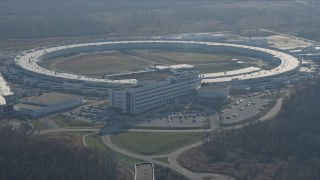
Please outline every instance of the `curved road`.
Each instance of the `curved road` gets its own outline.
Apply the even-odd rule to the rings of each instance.
[[[40,131],[40,134],[52,133],[57,132],[74,132],[79,131],[92,132],[82,137],[82,141],[86,147],[85,137],[91,134],[101,131],[103,135],[102,138],[104,143],[109,147],[116,152],[120,153],[133,158],[140,159],[146,161],[169,168],[181,174],[190,179],[195,180],[201,180],[205,177],[210,177],[214,179],[220,179],[225,180],[234,179],[228,176],[211,173],[198,173],[190,171],[181,166],[177,160],[179,155],[188,150],[195,147],[199,146],[204,143],[201,141],[195,143],[181,148],[168,154],[164,155],[160,155],[146,156],[133,153],[123,149],[114,144],[111,140],[111,134],[115,132],[176,132],[208,132],[213,130],[211,129],[207,129],[185,130],[164,130],[142,129],[137,129],[121,130],[121,124],[115,124],[115,125],[104,128],[106,129],[88,128],[73,129],[71,128],[58,128],[43,130]],[[283,98],[280,98],[267,114],[258,120],[264,121],[272,118],[276,116],[280,112],[282,104]],[[169,164],[158,161],[153,158],[160,158],[162,157],[168,157]],[[237,128],[243,127],[245,125],[240,125]]]
[[[182,150],[180,149],[176,151],[175,151],[168,156],[169,164],[168,164],[152,159],[157,157],[159,156],[148,156],[140,155],[132,153],[120,148],[113,143],[110,138],[111,135],[109,134],[110,135],[103,136],[103,142],[109,147],[113,150],[117,152],[133,158],[140,159],[144,161],[152,162],[152,163],[166,167],[174,170],[193,180],[202,180],[202,177],[200,177],[196,174],[192,172],[185,169],[178,164],[176,160],[176,156],[180,154],[184,151],[190,148],[195,147],[201,145],[201,142],[198,142],[194,144],[190,145],[191,147],[188,146],[183,148],[186,148]],[[160,156],[158,157],[164,157],[164,155]]]
[[[116,145],[111,141],[110,137],[113,132],[117,131],[117,127],[109,128],[103,130],[103,142],[108,146],[115,151],[125,155],[131,157],[145,161],[148,161],[174,170],[182,174],[186,177],[193,180],[201,179],[204,177],[211,177],[214,179],[222,179],[226,180],[229,179],[233,179],[232,177],[211,173],[198,173],[192,172],[186,169],[179,164],[177,160],[179,155],[184,152],[192,148],[202,145],[204,143],[201,141],[197,142],[179,149],[166,155],[162,155],[146,156],[136,154],[127,151],[121,148]],[[276,116],[280,112],[282,105],[283,97],[278,100],[268,113],[258,120],[264,121],[272,118]],[[129,129],[128,132],[200,132],[211,131],[211,129],[184,130],[163,130],[141,129]],[[162,157],[168,157],[169,164],[158,161],[152,158],[160,158]],[[245,125],[240,125],[236,128],[242,128]]]
[[[50,129],[40,130],[40,132],[38,133],[43,134],[51,133],[62,132],[97,132],[101,129],[93,128],[79,128],[81,129],[73,128],[53,128],[55,129]]]
[[[261,121],[265,121],[273,118],[280,112],[282,105],[283,101],[283,97],[279,99],[278,99],[274,106],[273,106],[267,114],[260,118],[258,119]],[[284,95],[287,96],[287,95],[288,94]]]

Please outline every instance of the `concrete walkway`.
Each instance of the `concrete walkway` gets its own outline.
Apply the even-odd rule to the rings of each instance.
[[[79,129],[67,128],[57,128],[53,129],[50,129],[40,130],[40,134],[56,133],[59,132],[97,132],[101,129],[93,128],[83,128]]]

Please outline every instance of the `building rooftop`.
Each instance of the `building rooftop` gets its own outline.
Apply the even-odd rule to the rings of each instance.
[[[42,95],[36,96],[31,97],[27,98],[21,100],[22,104],[27,104],[25,103],[32,104],[37,104],[48,105],[57,103],[63,101],[71,100],[72,99],[77,98],[77,96],[75,95],[66,94],[60,93],[53,92],[49,93],[43,93]]]
[[[313,73],[316,72],[316,69],[307,67],[301,67],[300,69],[300,73],[301,72]]]
[[[176,65],[167,66],[161,65],[155,66],[155,68],[160,70],[169,69],[177,70],[178,69],[191,69],[195,67],[193,65],[185,64],[178,64]]]
[[[27,104],[22,103],[18,104],[15,104],[16,107],[20,108],[31,109],[35,110],[36,109],[40,109],[44,107],[44,106],[39,105]]]
[[[201,77],[203,79],[219,78],[233,76],[238,75],[251,73],[256,72],[261,70],[261,68],[255,67],[246,67],[248,68],[239,69],[230,71],[222,72],[212,73],[202,74]]]
[[[143,163],[137,163],[135,166],[135,180],[154,180],[154,173],[153,164],[151,163],[145,162],[141,162]]]
[[[271,54],[280,59],[282,63],[277,67],[271,70],[262,70],[257,73],[253,76],[250,72],[246,76],[240,75],[236,75],[233,77],[226,77],[222,79],[216,77],[212,77],[212,79],[206,79],[202,81],[210,82],[229,81],[233,79],[246,79],[263,78],[268,76],[272,76],[280,74],[297,69],[299,66],[299,60],[295,57],[291,55],[278,51],[264,48],[249,46],[235,44],[221,43],[206,42],[196,41],[182,41],[174,40],[170,41],[164,40],[142,40],[140,41],[125,41],[103,42],[89,43],[69,45],[62,46],[56,47],[44,48],[29,50],[18,55],[15,59],[16,65],[29,71],[39,74],[60,78],[78,80],[93,82],[101,82],[106,83],[111,85],[128,84],[134,84],[138,83],[136,79],[127,79],[115,80],[105,79],[91,78],[89,77],[76,75],[68,73],[56,72],[42,68],[37,63],[42,61],[47,58],[47,53],[67,52],[71,52],[75,50],[80,51],[81,49],[88,50],[93,49],[97,46],[117,45],[136,44],[139,46],[139,44],[145,45],[149,43],[166,44],[165,43],[191,45],[189,44],[198,45],[211,46],[239,48],[254,51],[259,51],[265,53]]]
[[[119,80],[131,78],[136,79],[137,81],[141,80],[145,80],[147,78],[151,80],[161,80],[166,79],[174,75],[173,74],[173,73],[168,70],[165,70],[161,71],[151,71],[145,72],[129,73],[117,75],[109,76],[108,78],[112,80]]]

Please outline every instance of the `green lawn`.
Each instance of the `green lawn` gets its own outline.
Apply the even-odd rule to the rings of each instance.
[[[101,137],[100,136],[95,134],[93,134],[86,136],[85,139],[86,142],[88,147],[91,148],[96,149],[100,151],[106,152],[110,150],[102,141]]]
[[[202,133],[121,133],[112,136],[111,138],[114,143],[120,147],[132,152],[145,155],[167,154],[179,148],[196,142],[202,139]]]
[[[90,122],[83,121],[75,119],[66,118],[61,116],[52,116],[48,118],[52,120],[59,126],[62,127],[88,127],[97,126],[97,124]]]
[[[43,123],[38,120],[31,120],[31,124],[35,126],[36,128],[41,129],[47,129],[48,127]]]

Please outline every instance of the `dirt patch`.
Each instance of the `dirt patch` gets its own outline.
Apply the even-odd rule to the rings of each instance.
[[[312,44],[310,43],[297,38],[295,38],[279,35],[275,35],[273,36],[267,37],[269,45],[273,47],[283,49],[290,49],[306,47]]]

